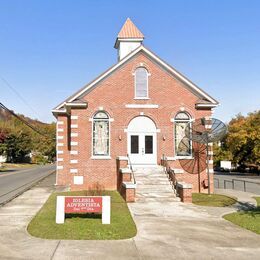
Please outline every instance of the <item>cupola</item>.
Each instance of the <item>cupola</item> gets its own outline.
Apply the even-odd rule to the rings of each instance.
[[[118,35],[114,46],[118,51],[118,60],[122,59],[135,49],[139,47],[142,43],[144,39],[144,35],[141,32],[130,19],[131,18],[127,18],[127,19],[120,31]]]

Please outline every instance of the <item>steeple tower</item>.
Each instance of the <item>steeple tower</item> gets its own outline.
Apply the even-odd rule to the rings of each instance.
[[[135,49],[141,45],[144,39],[144,36],[140,31],[128,17],[127,19],[120,31],[118,35],[114,46],[118,51],[118,60],[122,59]]]

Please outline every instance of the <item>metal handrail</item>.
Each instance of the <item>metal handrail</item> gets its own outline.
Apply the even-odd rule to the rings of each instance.
[[[168,163],[167,157],[163,154],[162,158],[164,170],[167,175],[168,178],[171,183],[172,181],[172,185],[174,189],[175,193],[177,193],[176,186],[177,186],[177,182],[176,175],[174,171],[175,170],[172,170]],[[170,177],[171,173],[173,176],[173,178]]]
[[[129,154],[127,154],[129,165],[131,172],[131,182],[132,180],[135,185],[136,183],[135,177],[134,173],[130,158]]]

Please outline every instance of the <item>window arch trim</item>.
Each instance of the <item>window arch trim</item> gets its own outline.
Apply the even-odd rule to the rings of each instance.
[[[185,111],[181,111],[177,112],[173,120],[170,120],[173,122],[174,136],[174,157],[180,159],[192,159],[192,141],[188,140],[189,148],[187,152],[186,150],[186,154],[178,154],[178,147],[185,133],[181,133],[178,137],[177,133],[178,129],[180,131],[185,131],[185,127],[184,124],[191,124],[193,120],[189,113]],[[187,143],[185,146],[187,147]]]
[[[134,99],[149,99],[149,78],[147,78],[151,75],[150,74],[147,69],[147,68],[143,66],[140,66],[136,68],[134,74]],[[146,78],[145,77],[146,82],[145,87],[146,87],[145,92],[146,92],[145,94],[147,95],[142,95],[138,94],[137,85],[137,73],[139,69],[140,71],[140,69],[144,70],[146,74],[145,76]],[[143,91],[141,90],[140,90],[138,91]],[[141,80],[143,80],[142,78]]]
[[[111,159],[110,154],[110,130],[111,132],[110,122],[113,121],[110,117],[108,113],[105,111],[98,111],[96,112],[95,112],[90,121],[92,121],[92,129],[91,127],[92,135],[92,143],[91,147],[92,153],[91,159]]]

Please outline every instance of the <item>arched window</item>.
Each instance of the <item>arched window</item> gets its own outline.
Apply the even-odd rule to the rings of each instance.
[[[191,119],[189,115],[185,112],[180,112],[175,116],[174,120],[175,124],[174,133],[175,131],[175,156],[190,156],[192,155],[191,142],[189,139],[190,138],[185,137],[185,130],[187,126],[187,125],[191,123]]]
[[[148,98],[148,73],[146,69],[142,67],[140,67],[135,70],[135,98]]]
[[[109,154],[109,118],[106,112],[100,111],[95,114],[93,118],[93,156],[108,156]]]

